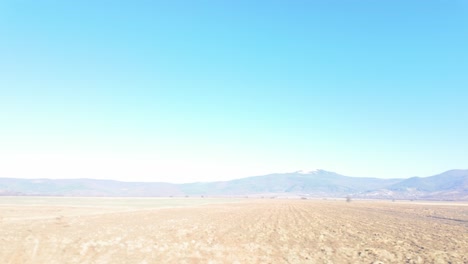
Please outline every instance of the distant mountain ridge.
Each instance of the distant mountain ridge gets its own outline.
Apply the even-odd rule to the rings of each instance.
[[[413,177],[402,181],[387,187],[382,190],[377,190],[372,192],[368,192],[367,195],[373,194],[377,194],[378,197],[389,197],[391,196],[408,199],[427,199],[450,200],[468,200],[468,170],[451,170],[440,174],[428,177]],[[381,192],[387,192],[386,196]]]
[[[323,170],[316,170],[308,172],[300,171],[288,173],[279,173],[250,177],[227,181],[190,183],[178,184],[159,182],[124,182],[112,180],[82,179],[34,179],[0,178],[0,195],[76,196],[140,197],[189,196],[293,196],[318,197],[339,197],[350,196],[358,198],[389,199],[416,199],[439,200],[468,200],[468,170],[453,170],[429,177],[414,177],[406,179],[386,179],[344,176],[337,173]]]

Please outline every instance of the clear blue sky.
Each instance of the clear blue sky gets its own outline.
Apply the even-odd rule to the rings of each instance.
[[[446,1],[369,0],[317,1],[10,1],[0,2],[0,177],[25,177],[70,178],[83,177],[131,180],[184,182],[229,179],[268,173],[320,168],[351,176],[392,177],[428,176],[452,169],[468,169],[468,2],[460,0]]]

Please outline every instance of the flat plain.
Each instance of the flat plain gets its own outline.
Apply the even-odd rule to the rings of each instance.
[[[0,197],[0,263],[213,263],[468,263],[468,203],[448,203],[368,201],[273,199],[153,198],[84,198]]]

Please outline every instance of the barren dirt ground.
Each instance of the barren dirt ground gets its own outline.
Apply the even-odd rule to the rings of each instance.
[[[91,206],[62,203],[37,205],[2,203],[0,198],[0,263],[220,263],[468,263],[468,206],[461,204],[448,204],[359,201],[346,202],[342,201],[275,199],[246,199],[232,203],[187,203],[185,207],[165,208],[151,207],[148,199],[146,206],[112,206],[97,202],[100,206]]]

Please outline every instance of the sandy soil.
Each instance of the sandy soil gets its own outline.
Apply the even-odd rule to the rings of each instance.
[[[419,204],[393,202],[335,201],[289,200],[260,200],[246,199],[239,203],[201,205],[175,208],[145,208],[129,211],[118,208],[76,207],[63,205],[47,206],[15,206],[7,204],[0,205],[0,263],[225,263],[468,263],[468,207],[461,205]]]

